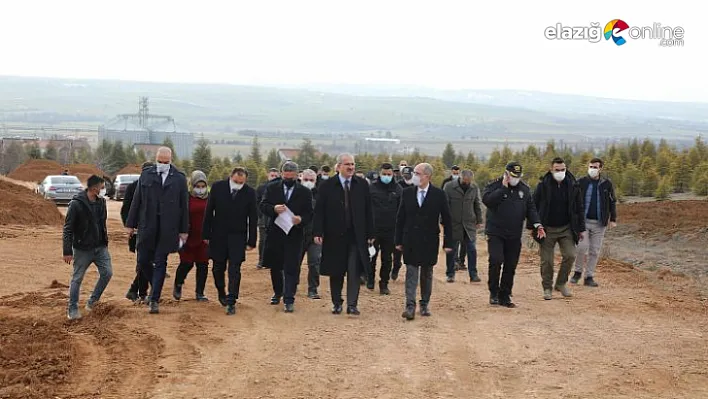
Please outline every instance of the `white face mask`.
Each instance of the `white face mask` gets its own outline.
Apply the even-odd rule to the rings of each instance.
[[[206,194],[207,190],[206,188],[194,188],[194,193],[199,196],[204,196],[202,195]]]
[[[554,172],[553,175],[554,179],[558,182],[562,182],[565,178],[566,176],[566,172],[564,171],[560,172]]]
[[[243,184],[233,183],[233,187],[238,190],[241,190],[243,186]]]
[[[324,180],[325,180],[329,179],[329,175],[321,175],[321,179]]]
[[[413,175],[412,179],[412,183],[416,186],[420,186],[421,182],[420,176],[418,175]]]
[[[105,197],[106,193],[106,189],[104,188],[102,189],[101,189],[99,193],[99,197]]]
[[[452,179],[455,180],[459,179],[459,175],[452,175]]]
[[[302,182],[302,185],[307,188],[311,190],[315,187],[315,183],[311,181],[306,181]]]
[[[588,171],[588,175],[593,178],[595,178],[600,175],[598,174],[600,173],[599,169],[589,168]]]
[[[510,177],[510,178],[509,182],[511,186],[517,186],[519,184],[520,180],[520,178],[516,177]]]
[[[412,179],[405,179],[404,177],[404,181],[407,185],[411,185],[413,184]]]
[[[166,164],[158,163],[156,164],[157,172],[160,173],[164,173],[169,172],[170,166],[170,164]]]

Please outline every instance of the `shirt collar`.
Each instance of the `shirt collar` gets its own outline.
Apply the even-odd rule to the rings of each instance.
[[[341,174],[338,174],[338,176],[342,185],[344,186],[346,181],[349,180],[351,185],[351,182],[352,178],[346,179],[348,178],[344,178]]]
[[[429,185],[425,187],[426,188],[420,187],[417,188],[417,192],[420,193],[422,191],[426,191],[426,194],[430,187],[430,184],[427,184]]]

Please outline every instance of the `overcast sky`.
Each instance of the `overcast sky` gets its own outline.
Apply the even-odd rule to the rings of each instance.
[[[519,89],[636,99],[687,101],[708,101],[708,80],[705,75],[708,49],[707,5],[699,1],[508,1],[322,0],[165,1],[149,0],[93,1],[52,0],[0,1],[0,75],[100,78],[153,81],[266,84],[346,83],[351,84],[404,84],[452,89]],[[685,46],[665,49],[652,40],[632,40],[620,47],[604,39],[600,42],[547,40],[544,35],[545,27],[561,23],[568,26],[589,26],[592,21],[604,24],[619,17],[631,26],[649,26],[655,22],[685,29]]]

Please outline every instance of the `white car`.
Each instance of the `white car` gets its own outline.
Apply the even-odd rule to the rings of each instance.
[[[80,181],[76,176],[66,175],[52,175],[46,177],[39,185],[37,188],[38,193],[48,200],[51,200],[58,204],[67,204],[72,200],[75,195],[84,190],[84,187]]]

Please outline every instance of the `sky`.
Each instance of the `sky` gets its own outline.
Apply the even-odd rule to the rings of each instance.
[[[411,85],[445,89],[497,89],[532,90],[629,99],[708,102],[708,80],[705,76],[708,42],[708,27],[702,19],[708,8],[702,1],[551,1],[395,0],[290,0],[170,1],[154,0],[88,1],[25,0],[0,2],[0,75],[176,82],[260,85],[325,84]],[[660,47],[657,40],[633,40],[621,33],[629,41],[620,47],[604,39],[595,44],[585,40],[548,40],[543,33],[548,26],[583,26],[598,22],[603,27],[612,19],[621,19],[631,26],[661,25],[684,28],[685,34],[683,47]]]

